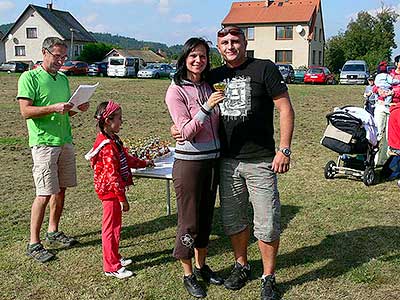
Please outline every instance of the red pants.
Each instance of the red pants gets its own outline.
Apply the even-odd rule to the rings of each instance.
[[[121,207],[119,201],[116,199],[111,199],[109,200],[102,201],[103,208],[102,229],[102,239],[103,261],[103,268],[105,272],[115,272],[121,268],[120,260],[119,247],[120,236],[122,221]]]

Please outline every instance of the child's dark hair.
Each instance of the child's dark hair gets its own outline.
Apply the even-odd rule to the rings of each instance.
[[[97,126],[100,131],[105,135],[108,136],[108,134],[104,131],[104,127],[106,119],[105,117],[104,119],[103,115],[109,102],[110,101],[105,101],[101,103],[97,106],[97,108],[94,117],[97,121]],[[116,111],[115,111],[106,118],[110,119],[113,119],[114,116]]]
[[[207,60],[206,68],[201,75],[203,81],[206,77],[210,69],[210,57],[209,59],[210,49],[209,42],[202,38],[193,37],[187,40],[183,47],[182,53],[178,60],[177,65],[177,70],[174,79],[175,84],[182,86],[183,80],[187,80],[187,73],[186,60],[187,58],[193,50],[195,48],[200,45],[204,46],[206,50]]]

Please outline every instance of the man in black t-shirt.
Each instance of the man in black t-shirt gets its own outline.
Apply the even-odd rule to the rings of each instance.
[[[280,236],[280,205],[276,173],[286,173],[289,169],[291,151],[290,148],[294,125],[294,113],[287,90],[287,87],[278,69],[272,61],[256,59],[246,57],[247,42],[241,28],[229,26],[218,31],[218,49],[227,64],[211,71],[209,84],[224,82],[226,99],[219,105],[221,112],[220,141],[222,147],[220,177],[220,199],[224,229],[231,240],[235,259],[235,265],[229,277],[225,280],[224,285],[227,289],[237,290],[243,287],[250,277],[250,267],[247,260],[247,248],[250,236],[248,217],[248,205],[252,203],[254,214],[254,234],[257,239],[263,263],[263,273],[261,281],[261,300],[272,300],[278,297],[275,286],[275,268]],[[278,110],[280,123],[280,139],[278,152],[275,148],[273,118],[275,106]],[[176,140],[183,139],[173,125],[170,132]]]
[[[225,65],[213,70],[210,75],[209,83],[226,82],[225,92],[226,98],[220,105],[221,113],[221,128],[220,137],[222,145],[220,196],[224,228],[225,232],[230,236],[235,258],[234,268],[224,284],[226,288],[236,290],[242,288],[250,277],[250,267],[247,260],[247,247],[250,235],[248,220],[248,206],[251,202],[254,212],[254,234],[257,239],[263,263],[261,298],[271,300],[277,297],[275,286],[275,267],[280,235],[280,205],[276,174],[289,171],[290,156],[291,152],[290,148],[294,124],[294,113],[287,90],[287,87],[278,69],[272,61],[256,59],[246,57],[247,42],[241,28],[229,26],[218,31],[218,49],[225,61]],[[275,152],[274,129],[273,122],[274,106],[279,111],[280,135],[279,150]]]

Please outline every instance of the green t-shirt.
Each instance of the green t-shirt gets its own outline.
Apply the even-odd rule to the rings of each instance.
[[[68,80],[66,76],[60,72],[53,76],[47,72],[41,67],[23,73],[20,77],[18,83],[18,92],[17,99],[22,98],[27,98],[33,101],[33,106],[46,106],[62,102],[67,102],[70,97],[70,89]],[[37,145],[60,146],[72,142],[72,135],[69,117],[69,114],[52,113],[42,117],[27,119],[27,125],[29,136],[29,147]]]

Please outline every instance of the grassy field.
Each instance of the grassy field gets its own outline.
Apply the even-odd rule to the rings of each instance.
[[[95,137],[94,109],[99,102],[112,98],[123,105],[124,122],[121,137],[133,139],[156,135],[169,140],[170,119],[164,103],[164,94],[169,84],[169,80],[147,80],[71,77],[71,88],[75,89],[78,84],[100,82],[89,112],[77,115],[72,120],[77,159],[79,186],[68,191],[61,229],[79,239],[80,245],[71,249],[54,249],[59,259],[46,264],[40,264],[24,256],[29,234],[30,210],[34,195],[30,151],[28,147],[25,121],[20,117],[18,105],[15,99],[18,75],[0,74],[0,163],[1,167],[0,228],[0,299],[190,299],[182,285],[180,265],[171,257],[175,233],[176,215],[165,216],[165,181],[141,179],[128,192],[132,210],[124,216],[121,246],[121,253],[135,262],[130,269],[136,273],[135,277],[123,281],[103,276],[102,272],[101,237],[101,205],[94,192],[91,169],[83,156],[90,148]],[[399,190],[395,182],[385,182],[367,188],[361,181],[342,178],[327,181],[323,175],[323,167],[328,160],[336,158],[336,154],[320,146],[319,142],[326,125],[325,115],[335,107],[347,104],[361,105],[364,86],[316,86],[290,85],[289,89],[296,114],[296,126],[293,144],[293,160],[291,172],[278,177],[282,204],[282,221],[284,229],[277,267],[278,287],[286,300],[312,299],[391,300],[400,299],[400,213]],[[220,226],[220,210],[217,206],[210,246],[208,264],[224,276],[228,276],[233,262],[230,245]],[[259,279],[261,267],[256,241],[252,240],[249,247],[249,257],[253,273],[253,280],[237,293],[213,286],[207,287],[208,299],[259,299]],[[44,224],[42,236],[47,228]]]

